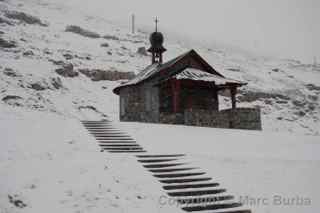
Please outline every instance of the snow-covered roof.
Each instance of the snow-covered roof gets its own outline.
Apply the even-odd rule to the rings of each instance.
[[[185,70],[179,73],[172,77],[179,80],[180,79],[186,79],[198,81],[202,81],[213,82],[217,85],[224,85],[230,83],[242,84],[242,82],[228,78],[223,77],[213,74],[197,69],[193,68],[186,68]]]
[[[148,66],[143,70],[136,75],[136,77],[120,85],[113,90],[114,94],[119,94],[120,89],[128,86],[135,85],[136,85],[150,78],[155,76],[162,71],[174,66],[180,62],[182,62],[184,58],[190,56],[200,61],[200,62],[205,68],[208,72],[202,71],[201,72],[202,75],[207,73],[209,75],[205,77],[204,76],[202,80],[215,82],[218,86],[219,85],[227,83],[234,83],[242,85],[246,84],[245,83],[238,81],[226,78],[221,74],[214,69],[203,59],[193,50],[191,50],[167,62],[162,64],[156,63]],[[190,71],[191,68],[186,68],[189,69],[189,71],[188,72],[184,74],[185,78],[192,76],[193,76],[194,80],[198,79],[200,82],[201,75],[200,75],[195,72],[192,74]],[[181,72],[185,70],[180,70]],[[197,76],[198,75],[198,77],[194,77]]]
[[[156,63],[148,66],[143,70],[138,73],[135,78],[132,79],[120,85],[114,89],[114,92],[117,94],[120,88],[132,85],[135,85],[149,78],[150,77],[154,76],[154,75],[162,70],[171,66],[188,54],[192,51],[189,51],[167,62],[162,64]]]

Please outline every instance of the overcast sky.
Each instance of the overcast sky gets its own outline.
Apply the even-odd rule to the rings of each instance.
[[[246,50],[269,54],[279,57],[295,58],[307,62],[312,62],[315,55],[320,63],[320,0],[199,0],[195,1],[187,0],[80,0],[68,0],[70,5],[75,5],[90,13],[94,12],[111,20],[121,21],[128,24],[130,15],[135,12],[136,18],[136,22],[138,26],[154,26],[153,20],[156,15],[160,20],[160,29],[165,32],[168,31],[177,33],[191,37],[195,40],[204,40],[210,42],[220,42],[240,47]]]

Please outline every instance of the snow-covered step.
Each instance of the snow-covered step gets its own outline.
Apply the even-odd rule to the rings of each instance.
[[[112,126],[112,124],[110,123],[85,123],[82,125],[89,126]]]
[[[132,144],[100,144],[101,147],[142,147],[139,145],[134,143]]]
[[[148,163],[146,164],[151,163],[157,163],[166,162],[180,160],[175,158],[173,159],[152,159],[142,160],[138,160],[138,162],[143,163]]]
[[[229,201],[234,199],[234,196],[230,195],[221,195],[219,196],[204,196],[200,197],[184,198],[179,198],[176,200],[179,204],[183,205],[184,204],[189,205],[187,206],[193,205],[210,203],[214,203],[224,201]]]
[[[100,139],[113,140],[111,139],[118,140],[135,140],[129,137],[123,136],[118,136],[114,135],[116,136],[95,136],[95,138]]]
[[[102,147],[130,147],[137,146],[141,147],[140,145],[134,142],[128,143],[124,141],[125,142],[119,143],[100,143],[99,145]]]
[[[202,190],[186,191],[182,191],[170,192],[166,193],[170,196],[175,197],[179,197],[194,196],[211,195],[218,194],[226,192],[226,189],[212,189],[208,190]]]
[[[102,128],[107,129],[112,128],[110,129],[115,129],[115,127],[111,125],[84,125],[85,127],[89,129],[93,129],[97,128],[98,129]]]
[[[122,143],[125,144],[129,144],[136,143],[136,141],[132,140],[124,140],[126,141],[122,140],[98,140],[98,142],[100,145],[103,144],[101,145],[106,144],[118,144]]]
[[[116,129],[87,129],[91,134],[94,133],[98,134],[105,133],[112,133],[112,132],[124,134],[126,133],[120,131]]]
[[[173,173],[163,174],[159,174],[153,175],[154,177],[161,178],[172,178],[185,177],[198,176],[206,174],[205,172],[199,172],[195,173]]]
[[[116,128],[110,127],[86,127],[86,129],[87,129],[91,132],[110,132],[112,130],[119,132],[120,130]]]
[[[114,135],[123,135],[121,136],[127,135],[122,132],[109,132],[110,136],[111,134]]]
[[[186,165],[186,163],[174,163],[170,164],[153,164],[143,165],[143,167],[148,168],[162,168],[173,167],[177,166]]]
[[[113,124],[109,123],[83,123],[84,126],[110,126]]]
[[[113,151],[123,151],[138,150],[143,150],[143,148],[139,147],[103,147],[104,150]]]
[[[122,140],[123,141],[136,141],[131,138],[127,138],[123,137],[124,138],[119,137],[121,138],[117,137],[102,137],[98,136],[100,137],[94,137],[98,140],[113,141],[113,140],[118,141]]]
[[[164,179],[158,180],[162,183],[168,184],[183,183],[189,183],[196,182],[209,181],[213,179],[209,177],[205,177],[207,178],[191,178],[183,179],[185,178],[179,179]]]
[[[105,119],[97,121],[89,120],[83,120],[80,122],[85,123],[98,123],[107,122],[111,122],[109,120]]]
[[[115,127],[111,124],[83,124],[84,126],[89,128],[102,127],[110,127],[114,128]]]
[[[114,142],[116,143],[123,142],[127,143],[126,142],[132,143],[136,143],[137,142],[131,139],[122,139],[112,138],[108,139],[104,138],[105,139],[98,139],[99,143],[110,143]]]
[[[204,205],[192,206],[182,207],[183,210],[188,212],[199,211],[213,210],[224,209],[228,209],[237,207],[241,207],[242,205],[241,203],[231,202],[230,203],[214,204]]]
[[[95,135],[96,136],[124,136],[132,138],[128,135],[120,132],[110,132],[98,133],[90,132],[90,133]]]
[[[229,208],[230,209],[225,209],[209,210],[204,210],[200,212],[207,213],[251,213],[251,210],[247,209],[243,209],[243,207],[235,207],[231,209]]]
[[[165,155],[136,155],[136,157],[141,158],[161,158],[176,157],[183,157],[186,155],[184,154],[167,154]]]
[[[103,130],[105,132],[116,131],[120,131],[118,129],[112,128],[100,127],[96,127],[92,128],[94,127],[88,128],[87,126],[87,130],[91,131],[89,132],[102,131]]]
[[[106,135],[108,134],[102,135],[95,135],[95,134],[93,135],[97,137],[112,138],[120,138],[129,139],[133,139],[129,136],[123,135]]]
[[[205,188],[216,187],[220,185],[219,183],[202,183],[198,184],[189,184],[173,185],[169,185],[163,186],[163,189],[168,190],[186,189]]]
[[[173,172],[186,171],[191,170],[198,169],[200,168],[194,168],[196,167],[192,168],[191,167],[189,168],[182,168],[166,169],[150,169],[149,171],[153,173],[168,173]]]
[[[100,125],[96,124],[92,125],[94,124],[85,124],[83,125],[87,128],[115,128],[113,125],[109,124],[98,124]]]
[[[112,150],[107,152],[114,153],[142,153],[147,151],[144,150],[129,150],[125,151],[121,150]]]

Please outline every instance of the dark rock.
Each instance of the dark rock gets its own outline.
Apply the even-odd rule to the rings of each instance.
[[[308,98],[313,101],[317,101],[319,97],[315,95],[308,95]]]
[[[107,52],[108,55],[112,55],[112,52],[110,51]]]
[[[109,47],[109,44],[107,43],[103,43],[99,46],[104,47]]]
[[[313,84],[309,84],[305,85],[308,90],[313,91],[320,91],[320,86],[317,86]]]
[[[43,91],[44,90],[48,88],[42,85],[40,84],[42,83],[33,83],[30,85],[32,89],[39,91]]]
[[[292,102],[295,106],[299,107],[303,107],[307,104],[304,102],[302,102],[297,100],[293,100]]]
[[[0,47],[5,48],[15,48],[16,47],[16,43],[13,41],[7,41],[1,38],[0,39]]]
[[[239,101],[244,102],[253,102],[262,99],[278,99],[285,100],[289,100],[291,99],[287,96],[280,94],[274,93],[270,93],[260,92],[244,90],[240,90],[239,93],[241,94],[238,98]]]
[[[60,65],[58,66],[65,65],[65,62],[60,60],[49,59],[48,61],[52,62],[54,65]]]
[[[145,47],[139,47],[137,51],[137,53],[144,56],[148,56],[148,55],[147,51]]]
[[[83,60],[91,60],[91,57],[89,55],[83,56],[76,55],[73,57]]]
[[[227,70],[235,72],[240,72],[241,71],[240,68],[228,68]]]
[[[23,201],[14,197],[10,195],[8,195],[9,201],[11,203],[16,207],[21,208],[23,208],[27,206]]]
[[[97,110],[94,106],[88,105],[86,106],[79,106],[78,108],[79,110],[84,109],[89,109],[94,111],[98,111]]]
[[[123,72],[106,70],[94,69],[79,69],[79,72],[90,78],[91,80],[96,81],[107,80],[111,81],[115,81],[123,79],[131,79],[136,75],[132,72]]]
[[[71,54],[67,53],[62,55],[64,56],[63,57],[67,60],[73,59],[73,56]]]
[[[12,26],[13,25],[10,21],[5,19],[1,17],[0,18],[0,24],[6,24]]]
[[[28,24],[36,24],[42,26],[48,26],[48,24],[43,23],[40,19],[34,16],[27,14],[23,12],[15,11],[6,11],[5,15],[7,18],[19,20],[20,22]]]
[[[101,116],[103,117],[107,117],[108,116],[98,110],[93,106],[89,105],[86,106],[79,106],[78,109],[81,110],[86,109],[91,110],[95,112]]]
[[[287,104],[289,102],[285,100],[276,100],[276,103],[281,104]]]
[[[9,105],[16,106],[22,106],[21,102],[20,104],[19,101],[23,99],[22,97],[14,95],[8,95],[4,97],[3,96],[2,101],[5,103]]]
[[[279,68],[275,68],[271,70],[274,72],[279,72],[281,70]]]
[[[310,111],[314,111],[316,108],[315,104],[309,104],[307,110]]]
[[[75,71],[74,72],[73,65],[70,63],[66,64],[65,64],[61,67],[63,68],[59,68],[55,70],[56,73],[64,77],[75,77],[79,75],[79,73]]]
[[[104,39],[111,40],[117,40],[115,41],[121,40],[117,37],[112,35],[107,35],[103,36]]]
[[[5,68],[4,70],[4,74],[11,77],[21,77],[21,75],[18,75],[13,69],[9,68]]]
[[[51,83],[55,89],[58,89],[63,88],[62,82],[60,78],[58,76],[57,78],[53,78],[51,79]]]
[[[15,100],[23,99],[19,96],[13,95],[9,95],[5,96],[3,99],[2,97],[2,101]]]
[[[33,56],[34,55],[33,51],[29,50],[27,52],[26,50],[23,54],[23,56]]]
[[[44,49],[43,52],[44,54],[51,55],[53,53],[48,49]]]
[[[265,104],[271,105],[272,103],[273,102],[269,99],[266,99],[264,100]]]
[[[97,33],[87,30],[84,29],[78,26],[72,25],[68,25],[70,26],[67,26],[65,30],[66,32],[70,32],[81,35],[82,36],[92,38],[100,38],[101,36]]]
[[[306,115],[307,114],[303,111],[300,111],[293,113],[301,117]]]

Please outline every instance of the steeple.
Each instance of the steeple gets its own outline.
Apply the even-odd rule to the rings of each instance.
[[[151,47],[147,51],[152,53],[152,64],[157,63],[162,63],[163,59],[162,55],[166,50],[163,46],[164,37],[163,36],[161,32],[158,32],[158,20],[156,17],[155,22],[155,32],[154,32],[150,35],[150,39]]]

